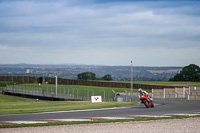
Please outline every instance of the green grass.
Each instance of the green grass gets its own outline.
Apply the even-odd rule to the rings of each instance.
[[[169,86],[175,86],[173,85],[182,86],[195,86],[193,87],[197,86],[195,87],[200,87],[200,82],[182,82],[176,81],[178,82],[173,81],[175,82],[163,81],[135,81],[132,83],[137,84],[141,84],[150,85],[154,85]],[[130,81],[117,81],[119,82],[126,83],[130,83]]]
[[[128,119],[112,120],[105,120],[91,121],[87,121],[71,122],[60,122],[50,123],[46,123],[30,124],[21,124],[5,125],[0,125],[0,128],[13,128],[28,127],[32,127],[47,126],[51,126],[66,125],[82,124],[87,124],[102,123],[106,123],[121,122],[127,122],[142,121],[160,120],[165,119],[180,119],[191,118],[200,117],[200,115],[196,115],[198,116],[178,116],[168,117],[152,118],[142,118]]]
[[[0,81],[0,87],[6,87],[6,84],[11,84],[13,82],[9,81]]]
[[[121,102],[108,102],[96,103],[92,103],[89,101],[41,101],[37,102],[34,100],[27,99],[18,97],[8,96],[4,95],[0,95],[0,114],[14,114],[31,113],[46,112],[61,111],[80,110],[91,109],[110,108],[114,107],[131,106],[136,105],[139,103]]]

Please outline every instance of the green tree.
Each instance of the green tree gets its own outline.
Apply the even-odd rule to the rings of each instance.
[[[108,74],[104,76],[103,75],[102,80],[112,81],[112,76],[109,74]]]
[[[177,74],[173,77],[175,78],[172,78],[168,81],[200,81],[200,67],[194,64],[190,64],[190,65],[184,67],[180,72],[180,73]]]
[[[96,74],[91,72],[85,72],[78,74],[78,79],[83,80],[95,80],[96,78]]]

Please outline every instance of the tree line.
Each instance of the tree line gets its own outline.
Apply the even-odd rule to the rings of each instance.
[[[184,67],[180,72],[181,73],[176,74],[174,77],[169,79],[169,81],[185,81],[200,82],[200,68],[199,66],[194,64],[190,64],[190,65]],[[89,72],[83,72],[77,75],[78,78],[76,79],[83,80],[101,80],[112,81],[112,76],[109,74],[105,75],[101,78],[97,78],[95,73]]]
[[[97,78],[95,73],[89,72],[84,72],[77,75],[78,78],[76,79],[83,80],[101,80],[112,81],[112,76],[109,74],[105,75],[101,78]]]
[[[200,68],[199,66],[194,64],[190,64],[190,65],[184,67],[180,72],[180,73],[177,74],[173,77],[175,78],[170,78],[169,81],[189,81],[196,82],[200,82]]]

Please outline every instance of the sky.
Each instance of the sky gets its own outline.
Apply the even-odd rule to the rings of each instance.
[[[200,65],[200,0],[55,0],[0,0],[0,64],[15,64],[19,63],[36,64],[73,64],[100,65],[117,66],[115,65],[127,66],[131,65],[131,60],[134,66],[185,66],[191,64]]]

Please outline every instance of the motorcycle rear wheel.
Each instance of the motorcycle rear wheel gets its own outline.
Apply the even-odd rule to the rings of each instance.
[[[154,103],[152,101],[151,103],[151,107],[153,108],[154,107]]]

